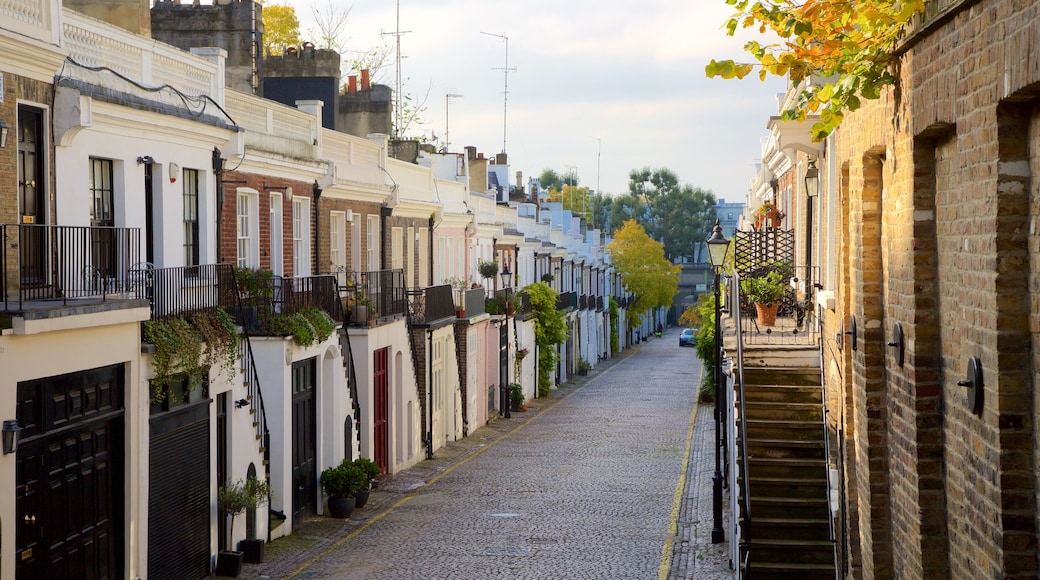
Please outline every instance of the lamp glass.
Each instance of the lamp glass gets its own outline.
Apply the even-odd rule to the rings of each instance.
[[[503,283],[504,287],[510,287],[511,278],[512,274],[508,269],[503,269],[500,273]]]
[[[814,161],[809,161],[804,178],[805,186],[805,190],[808,197],[816,197],[819,192],[819,171],[816,166]]]
[[[725,260],[725,257],[728,251],[729,240],[723,236],[721,226],[717,218],[711,237],[706,242],[709,258],[712,266],[717,268],[722,266]]]
[[[6,123],[3,119],[0,119],[0,149],[6,148],[9,133],[9,129]]]
[[[17,420],[4,420],[2,428],[2,445],[4,454],[14,453],[17,449],[18,441],[22,427],[18,424]]]

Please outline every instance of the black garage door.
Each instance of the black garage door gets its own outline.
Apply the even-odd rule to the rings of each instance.
[[[45,578],[118,579],[123,577],[124,557],[123,521],[124,453],[123,411],[125,372],[122,364],[92,370],[19,383],[17,417],[24,429],[17,453],[16,482],[16,578],[25,580]]]

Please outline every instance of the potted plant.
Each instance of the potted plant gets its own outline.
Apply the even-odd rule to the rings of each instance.
[[[254,512],[260,506],[267,502],[270,496],[270,487],[267,482],[258,480],[254,476],[246,479],[244,486],[244,491],[247,502],[247,513]],[[260,563],[264,561],[265,547],[264,538],[248,537],[238,541],[238,551],[243,552],[243,563]],[[255,536],[255,526],[252,531],[247,529],[247,536]]]
[[[588,372],[592,368],[590,363],[585,359],[583,357],[579,357],[577,368],[578,375],[583,376],[587,376]]]
[[[775,320],[780,301],[786,293],[783,274],[776,270],[772,270],[764,275],[752,277],[741,280],[740,285],[741,293],[746,297],[748,301],[756,305],[758,325],[771,326],[775,325]]]
[[[488,279],[494,279],[499,271],[499,267],[497,261],[492,260],[490,261],[480,260],[478,263],[478,271],[483,278]]]
[[[511,411],[520,411],[525,401],[522,386],[517,383],[509,383],[510,391]]]
[[[329,497],[328,502],[329,514],[336,518],[349,518],[356,506],[354,494],[362,489],[365,479],[365,474],[351,462],[345,460],[336,466],[327,468],[321,473],[320,482],[323,490]]]
[[[367,458],[359,458],[354,460],[354,465],[365,475],[365,480],[362,489],[355,493],[356,507],[361,509],[368,501],[373,480],[382,474],[382,469],[377,463]]]
[[[249,509],[253,509],[266,502],[270,494],[269,484],[255,479],[251,479],[246,482],[239,480],[233,483],[226,483],[219,488],[217,496],[218,510],[224,520],[230,522],[228,534],[228,549],[218,552],[216,574],[222,576],[236,577],[240,574],[244,556],[243,552],[230,549],[233,536],[234,522],[237,516]]]

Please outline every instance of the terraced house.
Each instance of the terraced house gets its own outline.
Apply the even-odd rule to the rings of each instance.
[[[471,167],[469,154],[418,154],[411,160],[396,159],[386,134],[351,135],[332,129],[324,99],[301,98],[289,105],[256,96],[260,66],[218,47],[177,48],[150,39],[149,8],[139,4],[65,7],[56,0],[0,1],[0,280],[0,406],[5,444],[0,460],[0,577],[201,578],[212,573],[219,551],[291,534],[302,519],[327,512],[317,479],[322,469],[362,455],[375,460],[387,474],[406,468],[502,414],[509,402],[503,383],[520,382],[526,398],[536,396],[533,360],[516,354],[535,345],[525,313],[487,314],[484,308],[492,288],[511,291],[556,266],[612,274],[597,237],[562,236],[580,223],[527,205],[525,220],[516,217],[520,204],[488,191],[487,166]],[[218,489],[250,478],[270,484],[270,501],[229,520],[218,511]],[[485,288],[453,287],[449,280],[478,280],[478,258],[497,260],[518,274],[483,280]],[[621,288],[602,284],[584,303],[597,305]],[[556,379],[565,380],[576,367],[566,356]],[[242,10],[242,2],[184,8]]]

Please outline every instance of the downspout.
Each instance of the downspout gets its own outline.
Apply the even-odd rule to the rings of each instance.
[[[379,242],[380,248],[380,270],[387,270],[392,261],[388,260],[387,252],[385,251],[385,242],[387,239],[387,224],[388,218],[392,216],[393,209],[385,205],[380,207],[380,238]]]
[[[323,191],[316,179],[312,186],[313,208],[313,237],[312,260],[313,264],[312,269],[312,275],[320,275],[319,266],[319,203],[322,192]],[[299,274],[294,272],[294,276]]]
[[[212,169],[215,177],[216,199],[216,226],[217,230],[216,241],[216,252],[218,264],[223,262],[222,236],[220,235],[221,229],[225,191],[223,182],[224,164],[224,160],[221,156],[221,151],[215,147],[212,153]]]
[[[433,444],[433,402],[434,396],[432,380],[432,369],[433,363],[431,354],[432,352],[432,330],[428,328],[426,331],[427,339],[427,350],[426,354],[428,370],[427,371],[428,411],[429,416],[427,440],[427,459],[432,459],[434,455]]]

